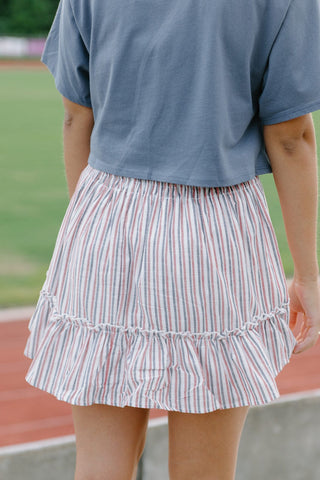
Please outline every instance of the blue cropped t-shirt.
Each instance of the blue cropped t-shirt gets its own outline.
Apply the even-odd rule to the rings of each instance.
[[[191,185],[214,187],[232,185],[272,171],[263,140],[263,126],[285,121],[320,109],[320,0],[61,0],[45,45],[42,60],[53,74],[58,91],[71,101],[93,109],[94,121],[88,162],[92,167],[117,175]]]

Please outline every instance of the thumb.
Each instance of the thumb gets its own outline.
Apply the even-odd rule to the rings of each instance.
[[[317,343],[318,337],[317,327],[310,327],[308,328],[307,328],[304,334],[304,338],[298,341],[298,342],[294,349],[294,353],[301,353],[306,350],[313,346]]]

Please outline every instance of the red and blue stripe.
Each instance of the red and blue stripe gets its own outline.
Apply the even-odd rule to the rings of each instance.
[[[289,300],[287,286],[276,238],[262,185],[258,176],[244,183],[225,187],[199,187],[118,176],[97,170],[88,165],[83,171],[62,221],[51,260],[35,311],[29,323],[30,333],[24,354],[33,360],[26,376],[27,383],[55,395],[58,399],[77,405],[103,404],[172,410],[193,413],[205,413],[216,409],[265,404],[280,396],[274,379],[289,360],[296,342],[289,326]]]

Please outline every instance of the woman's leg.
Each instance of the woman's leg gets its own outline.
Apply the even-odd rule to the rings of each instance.
[[[168,411],[169,447],[169,468],[170,480],[234,480],[238,450],[241,435],[249,406],[217,410],[213,412],[201,414],[184,413],[172,411]]]
[[[76,463],[75,480],[134,480],[137,472],[137,465],[144,448],[149,416],[149,409],[143,408],[126,407],[122,408],[107,405],[96,404],[89,406],[72,406],[72,412],[76,438]]]

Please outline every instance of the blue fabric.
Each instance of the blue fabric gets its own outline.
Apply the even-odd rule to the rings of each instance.
[[[116,175],[201,186],[226,186],[242,182],[272,171],[263,140],[263,125],[282,122],[320,109],[320,4],[318,0],[61,0],[41,59],[53,73],[58,91],[72,101],[93,109],[95,122],[92,134],[89,164],[93,167]]]

